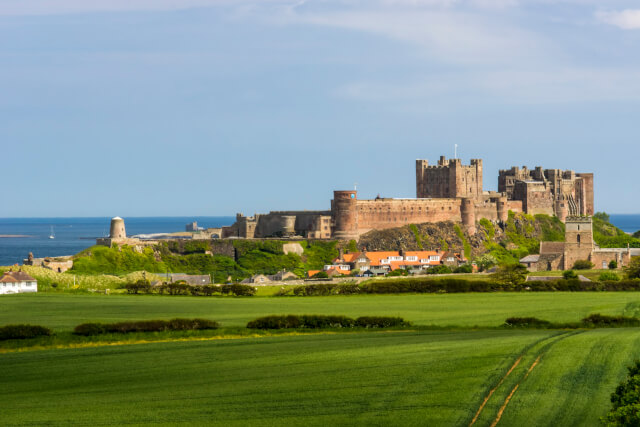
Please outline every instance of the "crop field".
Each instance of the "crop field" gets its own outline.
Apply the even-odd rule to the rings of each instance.
[[[169,319],[175,317],[202,317],[219,321],[223,327],[244,327],[248,321],[261,316],[273,314],[335,314],[356,317],[366,315],[400,316],[418,325],[470,327],[476,326],[493,327],[501,325],[508,316],[533,316],[556,322],[573,322],[593,313],[614,315],[623,314],[633,316],[640,314],[640,293],[628,292],[541,292],[537,293],[522,293],[383,295],[334,296],[322,297],[254,297],[250,298],[174,296],[63,294],[22,294],[1,296],[0,305],[0,325],[11,323],[32,323],[50,327],[56,330],[70,330],[79,323],[96,321],[103,322],[150,319]]]
[[[185,334],[188,340],[148,343],[100,343],[86,348],[30,349],[0,351],[0,396],[2,425],[111,425],[124,424],[258,426],[283,425],[346,425],[515,426],[597,425],[610,408],[609,397],[633,360],[640,358],[640,328],[572,330],[527,330],[498,328],[508,316],[534,316],[555,322],[576,321],[591,313],[639,316],[640,294],[631,292],[557,293],[524,293],[332,296],[328,297],[255,297],[251,298],[44,294],[3,296],[0,302],[0,324],[29,323],[50,326],[63,335],[81,322],[202,317],[218,320],[224,328],[240,329],[247,321],[266,314],[298,313],[401,316],[417,325],[411,330],[326,332],[255,337],[239,336],[227,339],[205,334]],[[452,326],[439,330],[420,329],[427,325]]]

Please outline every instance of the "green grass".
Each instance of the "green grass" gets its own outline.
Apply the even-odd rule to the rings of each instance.
[[[248,321],[268,314],[335,314],[356,317],[367,315],[398,316],[419,325],[432,325],[468,327],[493,327],[501,325],[508,316],[535,317],[554,322],[575,322],[592,313],[615,315],[623,314],[628,307],[636,307],[640,301],[640,293],[628,292],[582,292],[572,293],[558,292],[548,293],[531,293],[370,295],[315,297],[246,298],[173,296],[66,294],[23,294],[2,296],[2,309],[0,313],[0,325],[12,323],[25,323],[40,324],[58,331],[70,330],[78,324],[91,321],[106,322],[152,319],[169,319],[177,317],[200,317],[219,321],[223,327],[244,327]]]
[[[547,331],[484,331],[480,332],[403,332],[320,335],[217,341],[169,343],[14,353],[0,355],[4,372],[0,377],[0,397],[3,403],[3,425],[63,425],[76,424],[107,425],[127,424],[202,425],[373,425],[466,425],[487,391],[503,374],[523,348],[552,334]]]

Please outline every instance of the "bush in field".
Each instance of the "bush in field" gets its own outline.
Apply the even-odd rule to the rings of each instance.
[[[73,331],[73,334],[77,335],[88,336],[92,336],[101,334],[106,332],[104,326],[99,323],[85,323],[76,326]]]
[[[586,270],[590,269],[594,267],[594,265],[591,261],[587,260],[576,260],[573,265],[572,269],[577,270]]]
[[[551,322],[533,317],[511,317],[506,319],[504,326],[509,327],[534,328],[546,328],[552,326]]]
[[[73,333],[77,335],[92,336],[107,333],[153,332],[188,330],[197,330],[216,329],[220,326],[217,322],[206,319],[186,319],[176,318],[168,321],[160,320],[130,321],[104,324],[96,323],[87,323],[79,325],[75,327]]]
[[[578,279],[578,277],[577,273],[573,270],[567,270],[563,272],[563,275],[564,279],[568,280],[573,279]]]
[[[631,327],[640,326],[640,319],[632,317],[620,316],[614,316],[602,315],[597,313],[588,316],[581,321],[584,325],[588,326],[599,327],[624,327],[628,326]]]
[[[636,360],[634,365],[628,368],[628,377],[619,385],[611,396],[612,409],[603,420],[609,426],[640,426],[640,361]]]
[[[42,336],[49,336],[54,334],[49,328],[37,325],[19,324],[14,325],[7,325],[0,328],[0,341],[14,339],[27,339]]]
[[[319,272],[314,274],[312,277],[312,278],[317,279],[326,278],[324,279],[329,278],[328,274],[324,271],[319,271]]]
[[[604,272],[600,273],[598,280],[602,282],[603,281],[618,281],[621,279],[620,278],[615,272],[611,272],[607,271],[608,272]]]
[[[312,329],[345,328],[361,327],[368,328],[381,328],[407,326],[411,324],[398,317],[386,317],[380,316],[360,317],[355,320],[346,316],[334,315],[273,315],[259,318],[249,322],[246,328],[253,329]]]

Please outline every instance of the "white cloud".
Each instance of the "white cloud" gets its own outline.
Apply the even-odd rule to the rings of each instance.
[[[596,12],[596,17],[601,21],[608,24],[613,25],[625,30],[640,29],[640,9],[629,9],[621,11],[602,11]]]

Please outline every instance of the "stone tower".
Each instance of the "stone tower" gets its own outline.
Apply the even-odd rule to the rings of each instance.
[[[126,237],[125,227],[124,220],[119,217],[115,217],[111,219],[110,230],[110,239],[125,239]]]
[[[564,259],[564,269],[570,269],[577,260],[589,260],[594,249],[592,225],[592,217],[569,216],[566,219]]]
[[[334,191],[334,198],[332,201],[332,208],[333,236],[338,239],[348,240],[351,239],[357,239],[358,235],[358,222],[357,199],[357,191]]]
[[[462,165],[461,159],[447,159],[443,156],[441,156],[436,166],[429,166],[428,161],[420,159],[416,160],[416,182],[417,198],[459,198],[463,197],[474,198],[480,197],[483,193],[483,168],[481,159],[471,159],[470,165]]]

